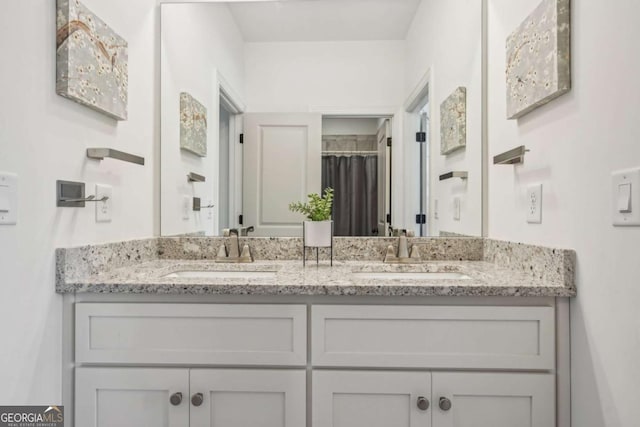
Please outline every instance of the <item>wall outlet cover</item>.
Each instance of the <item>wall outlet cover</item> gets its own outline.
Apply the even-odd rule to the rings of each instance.
[[[612,203],[613,225],[618,226],[640,226],[640,168],[630,169],[617,171],[612,173]]]
[[[105,197],[109,198],[105,201],[101,201],[95,202],[95,206],[96,222],[111,222],[112,218],[112,208],[113,204],[112,193],[112,187],[107,185],[96,184],[95,193],[97,201]]]
[[[526,198],[527,214],[526,218],[528,223],[538,224],[542,223],[542,184],[537,184],[527,187],[527,193]]]
[[[213,218],[213,209],[209,208],[205,210],[207,210],[207,218],[208,220],[212,220]],[[207,206],[211,206],[213,205],[213,201],[212,200],[208,200],[207,202]]]

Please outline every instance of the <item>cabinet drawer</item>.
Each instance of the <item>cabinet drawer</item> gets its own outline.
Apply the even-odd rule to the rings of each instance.
[[[441,306],[313,306],[311,319],[312,329],[312,362],[314,366],[386,367],[488,369],[531,370],[554,370],[555,356],[554,311],[553,307]]]
[[[284,365],[297,366],[306,364],[306,307],[302,305],[161,304],[78,303],[76,307],[76,362],[81,363],[192,364],[211,365],[219,364],[248,365]]]

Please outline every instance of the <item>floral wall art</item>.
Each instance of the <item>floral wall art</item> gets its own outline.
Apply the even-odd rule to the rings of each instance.
[[[443,101],[440,108],[441,132],[441,154],[444,155],[451,153],[466,146],[466,87],[458,87],[450,96]]]
[[[570,0],[544,0],[507,39],[506,46],[507,63],[506,68],[507,103],[507,118],[517,119],[569,91],[571,86],[570,53]]]
[[[180,147],[201,157],[206,157],[207,153],[207,111],[205,107],[188,93],[182,92],[180,95]]]
[[[57,26],[56,24],[57,69],[56,92],[60,95],[101,112],[117,120],[127,120],[128,87],[127,42],[78,0],[57,0]]]

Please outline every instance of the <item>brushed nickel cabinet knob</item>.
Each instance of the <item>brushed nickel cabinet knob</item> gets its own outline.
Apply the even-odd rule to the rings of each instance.
[[[203,394],[201,393],[197,393],[192,396],[191,401],[192,405],[198,407],[202,405],[203,401]]]
[[[452,406],[452,404],[451,400],[445,397],[440,397],[439,402],[439,407],[441,410],[446,411],[450,410]]]
[[[419,396],[417,400],[417,406],[420,410],[425,411],[429,409],[430,404],[428,399],[422,396]]]
[[[177,406],[181,404],[183,398],[183,394],[180,392],[176,392],[170,396],[170,402],[173,406]]]

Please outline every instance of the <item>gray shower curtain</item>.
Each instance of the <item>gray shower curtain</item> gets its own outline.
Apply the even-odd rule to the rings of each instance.
[[[377,228],[377,210],[378,206],[377,197],[377,156],[369,155],[363,156],[359,155],[345,156],[326,155],[322,157],[322,188],[332,187],[334,191],[333,218],[334,222],[334,236],[370,236],[374,234],[373,230]]]

